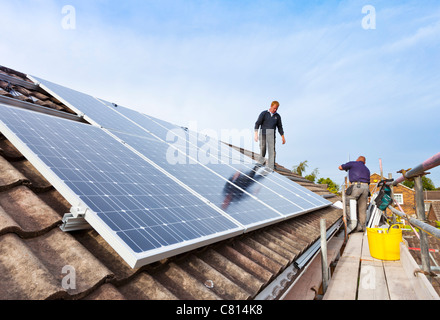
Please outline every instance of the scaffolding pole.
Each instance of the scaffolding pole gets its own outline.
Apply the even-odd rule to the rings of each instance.
[[[396,186],[400,183],[404,182],[407,179],[411,179],[424,174],[426,170],[428,170],[438,166],[440,166],[440,153],[438,153],[425,161],[421,164],[412,169],[410,169],[406,172],[402,170],[403,174],[400,178],[396,179],[393,183],[394,186]]]
[[[429,245],[427,233],[432,235],[440,239],[440,230],[426,223],[426,219],[424,199],[424,192],[423,188],[422,177],[427,174],[426,170],[427,170],[440,166],[440,153],[437,154],[428,159],[421,164],[412,169],[398,171],[403,175],[394,181],[391,185],[396,186],[404,181],[408,179],[413,179],[414,181],[415,198],[417,219],[410,218],[406,214],[401,212],[391,206],[387,207],[394,213],[404,218],[424,232],[420,232],[420,243],[422,266],[422,270],[430,275],[431,271],[429,256]]]
[[[414,178],[415,185],[414,187],[415,191],[416,209],[418,219],[423,222],[426,222],[424,199],[423,189],[422,176],[420,175]],[[428,236],[425,232],[421,232],[420,235],[421,257],[422,263],[422,270],[426,271],[426,272],[430,273],[429,245]]]

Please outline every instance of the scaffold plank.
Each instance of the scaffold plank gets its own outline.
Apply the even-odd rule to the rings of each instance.
[[[363,233],[355,233],[350,236],[343,254],[337,265],[328,287],[327,292],[324,296],[323,300],[356,300],[358,282],[359,268],[363,238]]]
[[[382,261],[371,257],[369,247],[367,235],[365,234],[362,247],[361,264],[359,284],[358,293],[358,300],[390,300],[389,294]]]

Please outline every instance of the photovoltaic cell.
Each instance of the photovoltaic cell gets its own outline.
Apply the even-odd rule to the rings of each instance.
[[[212,242],[241,233],[243,229],[220,211],[203,201],[185,188],[127,148],[98,127],[70,121],[28,111],[0,105],[0,128],[3,134],[16,143],[20,151],[45,174],[46,178],[61,192],[71,204],[83,204],[92,211],[85,214],[88,221],[126,260],[132,266],[137,266],[207,242]]]

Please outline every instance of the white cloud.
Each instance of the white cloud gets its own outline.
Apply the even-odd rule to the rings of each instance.
[[[338,6],[311,7],[303,10],[308,16],[300,16],[280,2],[272,9],[267,2],[261,2],[262,8],[247,2],[239,10],[219,2],[211,2],[205,6],[198,6],[191,2],[179,2],[177,7],[155,3],[148,11],[145,2],[114,2],[104,7],[105,2],[72,2],[76,9],[76,30],[64,30],[61,24],[63,3],[59,1],[2,2],[1,32],[0,64],[39,76],[81,91],[139,110],[175,123],[184,124],[196,120],[201,129],[251,129],[258,115],[274,99],[280,100],[288,144],[279,148],[278,157],[287,168],[307,159],[313,167],[319,167],[322,176],[340,176],[335,168],[351,154],[366,153],[373,165],[379,157],[395,160],[393,152],[417,141],[425,141],[428,154],[436,133],[420,137],[417,133],[425,128],[423,121],[431,124],[438,115],[438,61],[437,56],[439,41],[438,4],[426,9],[411,1],[398,7],[377,3],[377,29],[373,31],[362,30],[362,7],[355,1],[344,1]],[[375,144],[382,126],[393,128],[400,138],[392,138],[394,148]],[[414,110],[417,105],[432,113],[426,120]],[[416,155],[408,155],[408,166],[418,161]],[[411,129],[402,130],[401,123],[412,123]]]
[[[440,22],[438,21],[434,23],[426,26],[419,27],[416,32],[408,35],[406,35],[402,38],[384,47],[384,50],[396,53],[410,49],[417,46],[429,46],[434,43],[438,43],[440,39]]]

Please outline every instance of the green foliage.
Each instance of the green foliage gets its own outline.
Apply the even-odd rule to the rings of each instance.
[[[316,180],[319,173],[319,171],[316,167],[316,169],[314,169],[312,173],[308,175],[305,176],[305,180],[306,179],[314,183],[315,183]]]
[[[405,180],[402,184],[407,187],[412,189],[413,187],[414,189],[414,181],[410,180]]]
[[[330,193],[338,194],[339,192],[340,186],[334,182],[329,178],[321,178],[318,180],[318,184],[327,184],[328,186],[328,191],[332,192]]]
[[[303,176],[303,173],[305,173],[307,166],[308,168],[307,160],[306,160],[302,162],[301,161],[299,165],[295,166],[292,168],[292,172],[301,176]]]
[[[305,180],[306,179],[314,183],[323,184],[327,184],[328,186],[328,191],[335,194],[338,194],[340,187],[340,186],[335,183],[329,178],[318,178],[319,171],[317,167],[311,173],[305,176]],[[301,164],[295,166],[292,168],[292,172],[301,176],[306,173],[306,169],[308,166],[308,160],[303,161],[299,163]]]
[[[426,190],[436,190],[435,186],[432,180],[429,178],[425,176],[423,176],[422,179],[423,189]],[[407,180],[402,183],[402,184],[412,189],[414,188],[414,181],[412,180]]]

